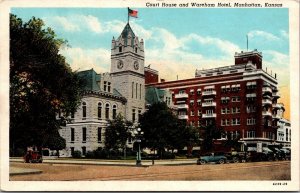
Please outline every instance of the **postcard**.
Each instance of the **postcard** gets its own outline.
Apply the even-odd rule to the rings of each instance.
[[[114,0],[86,0],[78,2],[62,1],[5,0],[0,2],[1,32],[0,96],[1,100],[1,190],[6,191],[299,191],[299,1],[295,0],[241,0],[216,1],[194,0]]]

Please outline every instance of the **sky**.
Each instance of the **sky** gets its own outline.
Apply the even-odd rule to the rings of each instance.
[[[248,50],[256,49],[263,54],[263,69],[267,69],[268,73],[277,74],[281,97],[279,101],[284,103],[286,108],[285,117],[289,119],[289,93],[290,89],[289,82],[290,77],[289,62],[289,13],[287,8],[236,8],[193,8],[131,8],[138,11],[138,18],[130,18],[130,24],[136,35],[145,42],[145,67],[151,64],[151,68],[158,70],[160,77],[169,80],[191,78],[195,77],[195,69],[206,69],[234,65],[234,53],[247,50],[247,34],[248,36]],[[112,37],[118,37],[127,23],[127,8],[12,8],[11,13],[15,14],[24,21],[28,21],[33,16],[43,19],[47,27],[51,27],[59,38],[67,39],[70,46],[61,49],[60,53],[65,56],[67,61],[73,70],[84,70],[94,68],[97,73],[110,72],[110,53]]]

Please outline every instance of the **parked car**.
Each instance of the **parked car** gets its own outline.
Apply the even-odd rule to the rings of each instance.
[[[246,150],[250,153],[249,158],[250,161],[270,161],[275,160],[275,155],[273,151],[266,147],[264,147],[262,148],[262,152],[257,152],[257,148],[255,147],[248,147],[248,150]]]
[[[282,151],[284,154],[284,159],[287,160],[291,160],[291,153],[289,149],[283,148],[279,150]]]
[[[215,162],[221,164],[223,164],[227,162],[227,160],[226,156],[218,154],[212,153],[208,153],[202,156],[200,156],[200,157],[197,161],[197,165],[201,165],[211,162]]]
[[[41,155],[39,151],[34,151],[30,150],[24,155],[23,159],[24,157],[24,162],[27,163],[41,163],[43,162],[42,153]]]

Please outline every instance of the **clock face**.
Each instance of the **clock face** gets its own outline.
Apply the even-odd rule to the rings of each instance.
[[[124,68],[123,67],[123,62],[119,60],[117,63],[117,67],[120,69]]]
[[[134,64],[134,69],[137,70],[139,69],[139,65],[137,61],[135,61]]]

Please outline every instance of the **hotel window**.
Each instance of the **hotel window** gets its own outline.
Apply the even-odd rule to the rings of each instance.
[[[115,119],[117,114],[117,109],[116,105],[113,105],[113,119]]]
[[[228,119],[222,119],[221,122],[222,127],[223,126],[227,126],[230,125],[230,120]]]
[[[232,98],[232,102],[240,102],[240,97],[238,96],[233,96]]]
[[[256,132],[254,131],[247,131],[247,138],[255,138],[256,136]]]
[[[71,143],[73,143],[75,138],[75,129],[73,128],[71,128]]]
[[[252,105],[248,105],[246,111],[247,109],[247,113],[257,112],[256,111],[256,106]]]
[[[105,118],[108,119],[109,119],[109,104],[106,104],[105,109]]]
[[[185,94],[185,90],[181,90],[180,89],[179,94]]]
[[[86,141],[86,129],[84,126],[82,129],[82,142],[85,143]]]
[[[206,114],[213,114],[214,113],[213,110],[206,110]]]
[[[194,95],[194,89],[191,89],[190,91],[190,95]]]
[[[232,112],[233,114],[240,113],[240,107],[232,107]]]
[[[200,106],[201,106],[201,99],[198,99],[197,101],[197,105]]]
[[[199,89],[201,88],[197,89],[197,95],[200,95],[201,93],[201,89]]]
[[[102,112],[101,114],[102,110],[102,103],[99,102],[98,105],[98,119],[102,119],[101,118]]]
[[[233,118],[231,124],[232,125],[240,125],[240,119],[238,118]]]
[[[252,89],[256,89],[256,81],[252,81],[254,82],[247,82],[246,85],[247,89],[252,90]]]
[[[201,116],[202,112],[199,108],[198,112],[198,116]]]
[[[82,114],[84,120],[86,117],[86,104],[84,101],[82,104]]]
[[[191,110],[190,115],[193,116],[194,116],[194,110]]]
[[[221,110],[221,114],[229,114],[230,113],[230,109],[228,108],[222,108]]]
[[[98,136],[97,134],[98,138],[98,143],[101,143],[102,133],[102,128],[100,127],[98,127]]]
[[[256,119],[254,118],[248,118],[247,121],[247,125],[255,125],[256,123]]]
[[[221,97],[221,103],[224,104],[228,104],[230,100],[230,98],[228,97]]]
[[[194,100],[190,100],[190,106],[194,106]]]

